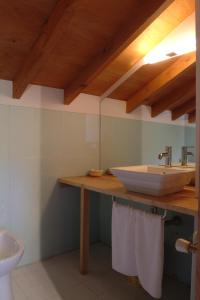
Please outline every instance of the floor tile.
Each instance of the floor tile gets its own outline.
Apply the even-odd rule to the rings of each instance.
[[[110,248],[101,244],[91,246],[90,261],[90,272],[86,275],[81,275],[79,272],[79,251],[74,251],[54,257],[50,259],[27,266],[19,268],[13,271],[12,276],[15,300],[113,300],[149,300],[153,299],[138,285],[135,286],[129,283],[126,277],[112,270],[111,265],[111,253]],[[185,285],[171,278],[166,277],[164,281],[163,290],[163,295],[162,300],[189,300],[190,296],[189,288]]]
[[[12,280],[12,285],[14,297],[14,300],[28,300],[27,298],[20,287],[18,286],[14,280]]]

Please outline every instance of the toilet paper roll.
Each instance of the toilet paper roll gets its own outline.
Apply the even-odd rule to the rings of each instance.
[[[187,253],[189,253],[189,249],[191,242],[188,241],[183,239],[178,239],[176,242],[175,247],[178,252]]]

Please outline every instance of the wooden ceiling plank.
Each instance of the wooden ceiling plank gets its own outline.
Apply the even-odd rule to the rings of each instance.
[[[196,102],[194,97],[193,99],[191,99],[182,105],[173,110],[172,111],[172,120],[176,120],[177,119],[183,115],[187,113],[188,113],[192,112],[195,108]]]
[[[120,28],[116,35],[114,37],[109,43],[109,44],[102,49],[97,56],[92,59],[92,63],[86,66],[80,74],[70,85],[65,88],[64,95],[64,103],[69,104],[95,79],[128,45],[132,42],[164,11],[174,0],[156,0],[149,2],[147,2],[146,7],[142,9],[143,3],[141,7],[142,14],[138,12],[138,18],[132,18],[125,24],[123,28]]]
[[[141,35],[137,38],[110,64],[104,69],[102,73],[89,84],[83,92],[90,94],[94,94],[100,96],[124,74],[124,73],[129,71],[131,67],[135,64],[140,60],[163,40],[171,32],[185,20],[194,13],[195,9],[195,0],[175,0],[162,14],[143,31]],[[118,91],[110,96],[116,99],[122,100],[126,100],[131,94],[131,85],[129,89],[126,83],[122,88],[118,89]],[[125,90],[129,93],[123,92],[123,87],[126,86]]]
[[[127,102],[126,111],[129,113],[135,109],[139,106],[143,104],[145,100],[151,96],[157,91],[161,88],[170,83],[171,81],[188,68],[196,61],[196,54],[197,53],[193,52],[192,53],[186,54],[179,57],[173,64],[151,81],[145,86],[140,90],[129,98]]]
[[[192,82],[188,83],[185,85],[183,85],[181,89],[177,89],[164,97],[165,98],[160,99],[151,105],[151,117],[155,117],[157,116],[164,111],[170,109],[170,106],[176,104],[178,104],[185,100],[190,99],[195,95],[195,89],[196,87],[195,80],[192,80]]]
[[[44,26],[42,31],[25,60],[22,67],[15,78],[13,82],[13,98],[19,99],[22,95],[29,83],[33,81],[36,76],[38,72],[45,63],[45,58],[55,47],[61,38],[63,34],[62,22],[64,17],[66,18],[66,14],[69,13],[69,15],[71,10],[71,6],[75,0],[58,0],[47,22]]]
[[[188,122],[191,123],[195,123],[196,119],[196,112],[194,109],[194,111],[188,114]]]

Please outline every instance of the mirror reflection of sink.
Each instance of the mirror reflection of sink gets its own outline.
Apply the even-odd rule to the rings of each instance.
[[[195,184],[195,176],[196,164],[194,163],[189,163],[186,165],[176,164],[172,164],[172,168],[181,169],[187,169],[193,171],[193,175],[189,184],[194,186]]]
[[[183,189],[185,185],[189,184],[195,173],[195,168],[185,168],[175,167],[171,168],[162,166],[144,165],[136,166],[121,167],[111,168],[111,172],[124,184],[128,191],[132,191],[152,195],[161,196],[177,192]]]
[[[185,169],[186,168],[190,168],[195,169],[196,168],[196,164],[194,163],[189,163],[186,165],[181,165],[181,163],[178,164],[174,163],[172,165],[173,168],[181,168]]]

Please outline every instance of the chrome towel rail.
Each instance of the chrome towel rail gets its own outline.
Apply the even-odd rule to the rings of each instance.
[[[158,214],[158,208],[153,206],[152,205],[151,210],[152,214]],[[168,211],[166,210],[164,210],[164,214],[162,216],[162,220],[166,220]],[[112,202],[116,202],[116,197],[115,196],[111,196],[112,198]]]

